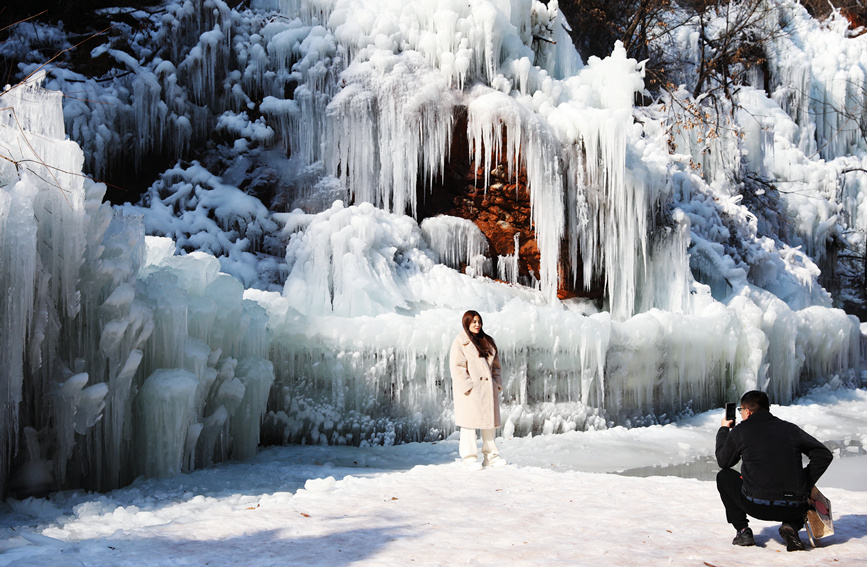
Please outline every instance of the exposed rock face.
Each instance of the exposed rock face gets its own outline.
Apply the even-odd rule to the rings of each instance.
[[[515,254],[515,234],[519,235],[518,277],[521,283],[529,284],[538,275],[540,256],[536,241],[536,235],[531,220],[531,209],[525,168],[521,166],[518,171],[510,174],[508,166],[504,159],[499,161],[496,166],[489,174],[489,187],[485,188],[485,173],[482,167],[472,162],[467,136],[467,123],[465,111],[456,118],[450,154],[443,178],[435,180],[432,188],[421,189],[418,196],[419,210],[418,220],[442,214],[473,220],[488,240],[495,273],[497,257]],[[601,288],[584,290],[581,285],[581,267],[577,266],[579,286],[574,286],[571,277],[561,279],[558,295],[561,299],[578,296],[601,298]],[[565,242],[560,258],[565,258]],[[561,268],[561,274],[572,272]]]
[[[859,36],[865,33],[863,28],[867,25],[867,7],[859,5],[852,5],[854,6],[842,7],[840,10],[840,14],[846,18],[850,24],[849,28],[852,30],[854,36]]]

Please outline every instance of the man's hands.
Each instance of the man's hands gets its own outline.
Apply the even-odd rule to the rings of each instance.
[[[733,428],[735,424],[735,420],[726,420],[724,417],[721,421],[721,427]]]

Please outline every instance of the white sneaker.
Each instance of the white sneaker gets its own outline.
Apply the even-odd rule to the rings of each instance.
[[[492,455],[489,459],[487,456],[484,460],[484,467],[500,467],[504,466],[508,464],[506,460],[499,455]]]
[[[483,465],[475,458],[468,458],[463,460],[463,464],[465,468],[471,471],[478,471],[483,469]]]

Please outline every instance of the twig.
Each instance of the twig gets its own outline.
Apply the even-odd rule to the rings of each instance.
[[[51,170],[51,169],[39,155],[30,143],[25,132],[18,119],[16,111],[13,107],[9,107],[0,109],[0,111],[10,110],[23,139],[33,154],[38,159],[34,160],[37,161],[48,170],[54,180],[55,184],[60,190],[70,209],[70,210],[74,210],[66,194],[66,192],[62,187],[59,181]]]
[[[814,153],[806,158],[811,159],[824,149],[843,131],[843,127],[854,119],[850,116],[834,133],[825,143],[822,147],[818,148]]]
[[[533,38],[534,39],[540,40],[546,42],[550,44],[556,45],[557,42],[552,40],[551,39],[536,35],[534,35]]]
[[[96,32],[78,43],[68,48],[62,50],[58,52],[47,61],[34,70],[21,81],[15,85],[11,86],[8,90],[4,90],[0,95],[3,95],[19,86],[28,82],[33,76],[46,67],[50,63],[65,53],[100,35],[104,34],[113,27],[111,25],[101,31]]]
[[[2,28],[0,28],[0,32],[4,31],[10,28],[46,13],[49,10],[44,10],[41,12],[33,15],[23,19],[17,21]]]
[[[39,163],[49,169],[53,169],[61,173],[72,176],[82,177],[98,183],[102,183],[110,187],[124,191],[124,188],[79,172],[72,172],[64,170],[58,167],[45,164],[43,164],[37,160],[28,159],[16,160],[11,159],[5,156],[0,155],[0,158],[5,159],[17,165],[32,162]],[[33,172],[32,168],[27,170]]]

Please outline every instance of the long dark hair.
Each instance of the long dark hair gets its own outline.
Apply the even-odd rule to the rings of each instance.
[[[462,318],[462,325],[464,330],[472,343],[478,351],[481,357],[486,357],[492,355],[496,352],[496,345],[493,339],[488,335],[484,331],[481,315],[473,309],[465,312]],[[479,334],[474,334],[469,330],[469,326],[475,317],[479,317],[480,323]]]

